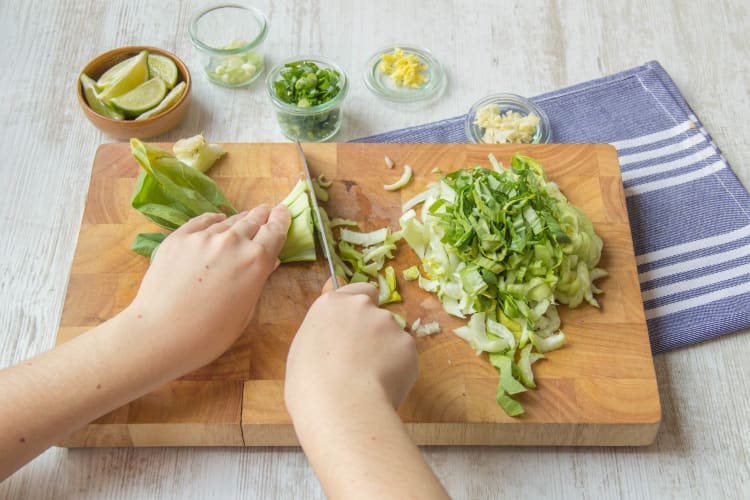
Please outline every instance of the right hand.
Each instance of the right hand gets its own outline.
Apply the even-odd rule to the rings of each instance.
[[[415,446],[395,409],[404,399],[416,380],[418,371],[417,353],[414,339],[399,326],[388,311],[377,307],[377,291],[372,285],[357,282],[323,294],[311,307],[292,343],[288,357],[285,385],[285,400],[298,439],[319,479],[328,498],[449,498]]]
[[[349,407],[354,406],[360,409],[382,402],[397,408],[415,382],[418,374],[417,355],[414,339],[401,328],[388,311],[377,306],[377,289],[368,283],[355,283],[323,294],[311,307],[293,341],[288,354],[285,387],[285,401],[293,420],[314,413],[326,413],[327,409],[319,406]]]

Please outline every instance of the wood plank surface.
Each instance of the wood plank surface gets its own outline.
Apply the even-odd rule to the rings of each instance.
[[[487,166],[490,151],[508,166],[513,153],[527,154],[541,161],[549,178],[558,184],[571,202],[585,210],[605,244],[600,264],[611,274],[597,284],[603,289],[600,310],[586,305],[575,309],[559,308],[568,345],[535,365],[538,388],[517,397],[527,412],[517,419],[506,416],[495,400],[497,373],[485,356],[476,356],[470,346],[451,332],[466,321],[446,314],[436,297],[399,278],[403,302],[387,306],[411,323],[418,318],[441,323],[443,333],[417,339],[421,375],[399,413],[418,444],[609,445],[644,445],[653,442],[661,417],[658,392],[643,310],[616,152],[610,145],[571,145],[503,146],[428,144],[305,144],[304,148],[314,176],[322,174],[333,181],[326,207],[331,216],[358,220],[364,232],[387,226],[396,231],[403,204],[437,178],[431,171],[438,166],[445,173],[479,164]],[[317,262],[282,265],[267,282],[251,324],[234,345],[216,361],[100,419],[66,439],[63,446],[169,446],[221,445],[285,446],[298,444],[283,403],[283,381],[288,348],[309,307],[318,296],[328,273],[321,257]],[[62,316],[59,341],[63,341],[117,314],[133,299],[148,261],[127,248],[137,233],[159,230],[128,204],[139,168],[126,143],[103,145],[97,152]],[[273,203],[283,198],[300,178],[301,166],[294,144],[224,144],[227,154],[209,172],[240,211],[264,202]],[[414,169],[414,180],[403,189],[392,193],[381,187],[397,178],[406,163]],[[403,241],[392,263],[397,272],[420,261]],[[398,165],[392,170],[384,166],[385,154]]]
[[[750,86],[750,46],[746,41],[750,15],[746,0],[635,0],[626,2],[561,0],[475,0],[468,8],[465,2],[406,0],[355,3],[347,0],[252,0],[269,18],[271,28],[266,44],[267,61],[272,64],[294,54],[313,53],[327,56],[342,64],[352,76],[343,129],[335,140],[342,141],[464,114],[475,101],[492,92],[505,91],[532,96],[657,60],[664,66],[746,187],[750,187]],[[201,132],[214,142],[283,142],[263,85],[235,90],[220,89],[199,75],[201,68],[186,31],[192,15],[213,1],[97,0],[6,0],[0,8],[0,140],[2,189],[0,208],[0,368],[17,363],[51,348],[55,342],[91,173],[92,159],[99,144],[113,140],[92,127],[78,108],[73,85],[83,64],[102,51],[130,44],[147,44],[167,49],[185,60],[193,74],[193,102],[182,125],[155,140],[172,141]],[[455,500],[505,497],[574,499],[744,499],[750,496],[750,386],[744,383],[750,376],[750,330],[654,357],[663,421],[654,444],[646,448],[486,447],[423,447],[422,454]],[[271,498],[302,500],[326,498],[300,448],[211,448],[131,447],[71,450],[53,447],[0,485],[0,498],[152,499]],[[393,106],[374,97],[360,79],[364,59],[381,45],[410,40],[430,49],[442,61],[449,80],[444,97],[428,106]]]

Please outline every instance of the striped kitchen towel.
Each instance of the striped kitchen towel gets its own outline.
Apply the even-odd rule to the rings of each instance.
[[[552,129],[552,143],[612,143],[618,151],[635,249],[642,295],[653,352],[663,352],[750,327],[750,197],[671,79],[658,62],[649,62],[641,67],[532,98],[549,116]],[[464,116],[360,139],[352,142],[467,142],[464,132]]]

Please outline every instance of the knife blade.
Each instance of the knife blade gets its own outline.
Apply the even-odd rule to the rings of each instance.
[[[327,263],[332,283],[333,289],[338,289],[339,286],[332,257],[330,244],[327,235],[323,226],[321,212],[315,191],[308,163],[303,150],[299,141],[296,141],[297,147],[299,151],[308,186],[312,208],[316,219],[318,221],[315,225],[317,229],[321,244]]]

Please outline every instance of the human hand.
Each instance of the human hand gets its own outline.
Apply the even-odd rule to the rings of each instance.
[[[144,347],[163,353],[163,359],[178,376],[205,365],[226,351],[248,325],[267,278],[279,264],[278,255],[285,241],[290,219],[289,211],[281,205],[272,209],[265,204],[228,218],[221,214],[204,214],[191,220],[172,233],[159,247],[145,276],[135,299],[125,312],[131,321],[147,327],[134,329],[147,332],[147,338],[138,340],[145,343]]]
[[[389,312],[376,306],[377,291],[371,284],[357,283],[324,293],[311,307],[292,343],[288,357],[285,384],[285,402],[292,419],[297,437],[329,498],[448,498],[445,491],[420,454],[395,410],[416,381],[418,369],[414,339],[400,328]]]
[[[311,307],[292,343],[288,357],[285,386],[285,401],[293,419],[311,414],[311,408],[328,404],[339,407],[349,405],[365,408],[383,402],[395,408],[400,404],[416,380],[418,372],[416,351],[414,339],[401,329],[388,311],[377,307],[377,289],[368,283],[356,283],[323,294]]]

